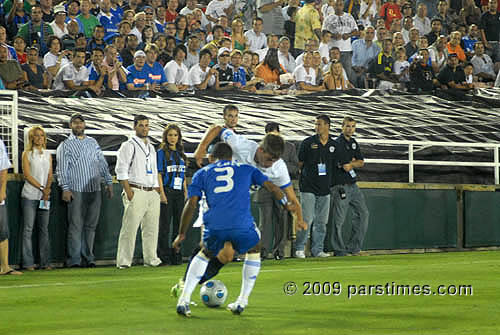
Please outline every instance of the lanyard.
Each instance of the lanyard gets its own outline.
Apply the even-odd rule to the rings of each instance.
[[[151,153],[150,148],[148,144],[148,152],[145,151],[140,144],[134,137],[133,140],[138,145],[141,150],[142,151],[143,151],[146,157],[146,159],[149,159],[150,153],[150,151]]]

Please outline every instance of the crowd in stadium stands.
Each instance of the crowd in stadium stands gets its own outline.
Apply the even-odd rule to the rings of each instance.
[[[106,91],[137,91],[234,90],[283,94],[290,90],[303,91],[342,90],[357,88],[403,89],[412,92],[429,92],[438,88],[462,91],[480,87],[500,86],[500,24],[497,0],[210,0],[106,0],[1,0],[0,7],[0,88],[31,90],[43,89],[81,91],[87,96],[100,96]]]

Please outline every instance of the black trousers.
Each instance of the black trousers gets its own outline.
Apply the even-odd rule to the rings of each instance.
[[[172,243],[176,236],[178,235],[181,216],[184,205],[184,191],[176,190],[166,188],[165,192],[168,202],[167,204],[162,203],[160,209],[160,215],[159,228],[157,252],[158,256],[164,264],[171,263],[171,257],[173,256]]]

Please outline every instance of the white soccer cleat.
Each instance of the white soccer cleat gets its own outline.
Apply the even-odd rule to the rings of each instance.
[[[330,257],[330,255],[329,254],[322,251],[315,256],[316,257],[323,258]]]
[[[243,299],[239,298],[233,303],[231,303],[227,305],[227,309],[231,311],[232,313],[236,315],[240,315],[244,310],[248,302]]]
[[[189,303],[185,302],[181,302],[177,305],[176,310],[179,315],[187,316],[185,317],[191,317],[191,313],[189,305]]]
[[[306,258],[305,253],[303,250],[297,250],[295,253],[295,257],[298,258],[302,259]]]

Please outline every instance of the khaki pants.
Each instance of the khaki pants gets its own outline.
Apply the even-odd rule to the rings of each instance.
[[[134,253],[137,230],[141,226],[142,241],[143,259],[145,265],[156,266],[162,263],[157,256],[158,230],[160,210],[160,195],[155,191],[146,191],[133,188],[134,195],[131,201],[129,201],[124,191],[122,194],[122,199],[124,206],[124,211],[118,244],[117,258],[116,262],[117,266],[131,266]]]

